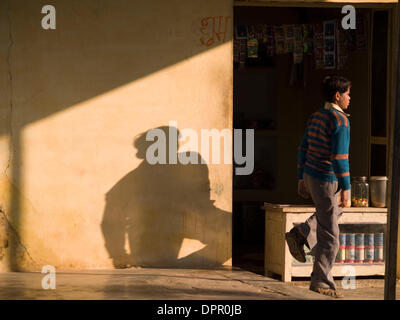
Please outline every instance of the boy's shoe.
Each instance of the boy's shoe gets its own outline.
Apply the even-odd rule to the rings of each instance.
[[[295,227],[290,230],[290,232],[285,233],[285,238],[289,248],[289,250],[293,257],[300,262],[305,263],[306,261],[306,257],[304,249],[304,246],[305,242],[302,236],[300,235],[298,230]]]

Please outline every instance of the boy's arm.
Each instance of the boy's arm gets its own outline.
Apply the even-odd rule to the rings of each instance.
[[[347,127],[343,126],[338,126],[332,135],[332,152],[331,159],[333,168],[339,184],[339,188],[343,190],[350,190],[350,177],[348,157],[349,147],[349,132]]]

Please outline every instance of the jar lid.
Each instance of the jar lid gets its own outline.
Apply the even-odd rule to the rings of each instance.
[[[385,181],[389,179],[385,176],[372,176],[371,175],[370,180],[383,180]]]
[[[367,177],[365,176],[360,176],[358,177],[353,177],[353,180],[356,181],[367,181]]]

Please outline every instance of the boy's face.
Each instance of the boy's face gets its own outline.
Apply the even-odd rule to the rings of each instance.
[[[350,87],[347,91],[341,94],[338,91],[336,94],[336,101],[339,106],[340,107],[344,110],[346,110],[348,107],[350,103]]]

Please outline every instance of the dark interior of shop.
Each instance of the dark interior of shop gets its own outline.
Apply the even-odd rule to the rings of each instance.
[[[234,176],[233,189],[233,265],[263,274],[264,258],[265,219],[262,207],[264,202],[286,204],[312,204],[311,200],[305,200],[297,195],[297,149],[303,135],[308,116],[324,104],[320,87],[324,76],[338,74],[351,80],[351,102],[348,111],[351,123],[350,168],[352,176],[387,175],[387,152],[388,136],[387,119],[388,11],[357,8],[357,21],[361,20],[365,29],[356,35],[362,39],[364,35],[364,43],[357,42],[353,47],[346,43],[346,54],[342,56],[340,63],[336,38],[335,46],[336,61],[334,67],[317,66],[313,50],[303,54],[300,62],[295,63],[293,52],[271,55],[261,43],[266,40],[259,39],[258,52],[249,58],[249,48],[240,47],[239,42],[249,44],[249,39],[238,40],[238,32],[245,26],[248,33],[260,30],[261,26],[273,26],[314,24],[321,24],[325,21],[336,21],[337,25],[335,38],[339,34],[343,15],[340,8],[256,7],[234,7],[234,16],[235,38],[233,113],[234,128],[255,129],[254,168],[253,174],[246,176]]]

